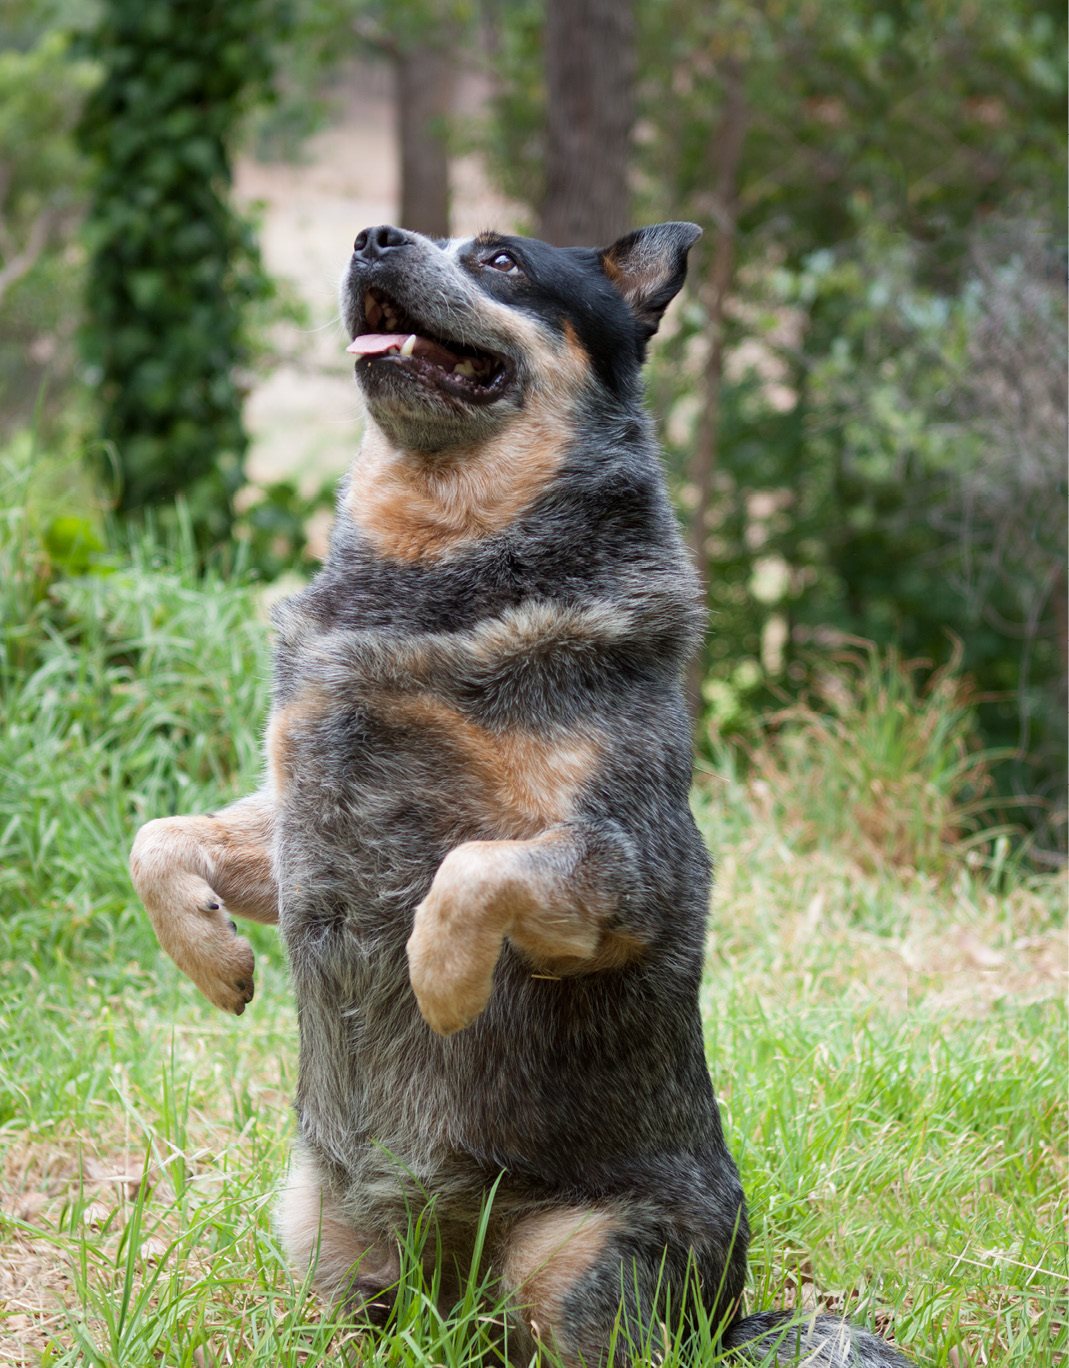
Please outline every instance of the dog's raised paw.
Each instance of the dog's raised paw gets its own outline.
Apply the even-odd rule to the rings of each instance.
[[[166,876],[139,888],[162,946],[178,966],[213,1004],[225,1011],[241,1016],[254,994],[254,953],[248,941],[239,935],[222,898],[205,880],[185,869],[168,870]]]
[[[254,996],[254,953],[248,941],[234,933],[234,923],[227,917],[225,907],[221,902],[212,917],[207,936],[203,938],[186,970],[203,993],[217,1006],[236,1015],[241,1015]]]
[[[439,1035],[448,1036],[467,1027],[481,1014],[489,998],[501,943],[500,935],[494,945],[487,944],[486,938],[447,924],[437,917],[429,899],[417,909],[413,932],[407,945],[411,985],[424,1020]]]
[[[450,1035],[468,1026],[481,1014],[489,999],[508,923],[506,884],[500,862],[493,857],[500,855],[500,844],[471,842],[451,850],[439,867],[426,898],[417,907],[407,949],[411,983],[423,1018],[440,1035]]]

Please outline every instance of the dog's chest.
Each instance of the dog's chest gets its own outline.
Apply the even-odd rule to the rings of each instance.
[[[321,629],[313,617],[292,634],[280,663],[285,675],[266,735],[267,766],[281,816],[277,861],[284,925],[312,941],[329,940],[326,931],[337,924],[366,940],[404,943],[414,910],[448,851],[468,840],[529,838],[571,816],[597,767],[601,745],[590,727],[560,727],[522,709],[505,722],[480,710],[479,690],[456,697],[451,651],[464,655],[464,632],[426,634],[392,627],[354,632]],[[519,693],[527,667],[521,655],[492,665],[497,693],[509,692],[512,673]]]

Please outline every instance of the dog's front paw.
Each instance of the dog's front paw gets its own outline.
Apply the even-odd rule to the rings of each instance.
[[[205,879],[176,861],[184,853],[175,843],[181,832],[174,820],[148,823],[139,833],[131,857],[131,871],[135,886],[148,912],[162,948],[213,1004],[231,1013],[241,1015],[254,995],[254,953],[248,941],[238,936],[222,900]]]
[[[221,898],[197,875],[177,874],[172,879],[165,906],[146,904],[162,945],[178,966],[215,1006],[240,1016],[254,996],[254,953],[249,941],[239,936]]]
[[[480,856],[480,848],[489,843],[470,843],[451,852],[440,866],[428,895],[416,910],[413,929],[407,947],[411,983],[423,1018],[438,1034],[449,1035],[470,1025],[484,1009],[489,998],[507,924],[507,913],[502,903],[500,883],[489,861]]]
[[[422,1016],[435,1032],[443,1036],[452,1034],[470,1025],[482,1012],[490,996],[494,971],[500,951],[500,941],[493,953],[480,953],[470,944],[458,943],[426,909],[425,903],[417,911],[414,929],[407,946],[411,984]]]
[[[237,933],[237,928],[222,901],[206,883],[196,891],[197,922],[187,949],[188,959],[184,962],[175,958],[179,965],[213,1004],[236,1015],[241,1015],[255,995],[254,976],[255,957],[251,944]]]

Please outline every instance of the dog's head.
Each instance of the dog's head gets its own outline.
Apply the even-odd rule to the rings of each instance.
[[[371,227],[359,233],[342,286],[342,313],[356,358],[356,374],[375,422],[391,439],[407,449],[433,451],[485,439],[523,409],[532,395],[565,397],[595,386],[618,399],[631,394],[649,339],[656,331],[665,308],[684,283],[687,252],[701,233],[695,224],[671,222],[640,229],[604,249],[557,248],[533,239],[486,232],[472,239],[434,240],[390,226]]]

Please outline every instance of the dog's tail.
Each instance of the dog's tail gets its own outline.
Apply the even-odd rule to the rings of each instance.
[[[875,1335],[836,1316],[817,1314],[801,1320],[796,1314],[782,1312],[765,1312],[748,1316],[733,1323],[724,1334],[723,1347],[741,1350],[743,1359],[756,1365],[793,1364],[810,1368],[910,1368],[910,1361],[889,1344]]]

